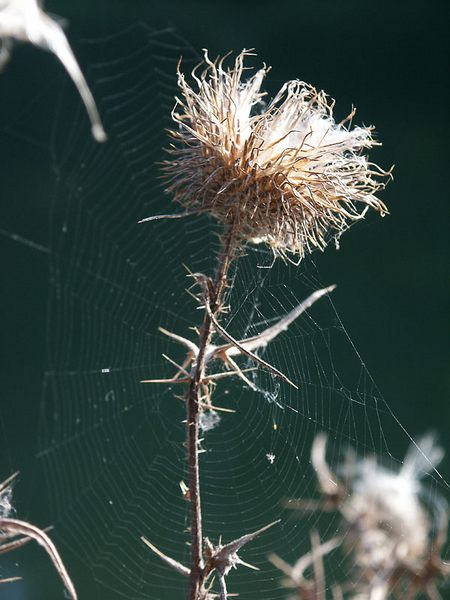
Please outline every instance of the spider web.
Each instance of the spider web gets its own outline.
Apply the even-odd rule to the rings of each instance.
[[[38,454],[46,475],[55,540],[63,550],[82,598],[172,599],[181,595],[187,582],[141,544],[141,534],[172,558],[189,565],[189,508],[180,491],[179,481],[187,481],[183,403],[174,398],[179,386],[143,385],[141,379],[171,377],[174,369],[162,356],[163,352],[180,364],[184,359],[182,348],[157,331],[159,326],[194,340],[196,335],[189,328],[200,323],[202,315],[185,289],[192,284],[186,269],[211,274],[219,229],[206,216],[137,225],[138,219],[168,211],[169,199],[160,191],[158,166],[175,94],[175,65],[182,54],[186,69],[199,60],[194,51],[171,31],[156,32],[141,24],[113,36],[87,42],[83,51],[92,58],[88,73],[110,139],[106,145],[93,143],[82,107],[71,92],[62,93],[52,141],[56,185],[51,214],[50,269],[47,370],[44,381]],[[260,573],[240,568],[229,577],[229,590],[249,599],[285,599],[286,591],[279,588],[280,573],[266,560],[271,551],[292,562],[309,549],[309,532],[317,526],[323,539],[333,537],[338,523],[332,518],[309,512],[302,517],[284,508],[286,499],[317,497],[315,476],[310,463],[310,447],[317,432],[326,431],[331,440],[330,463],[338,462],[339,449],[350,444],[363,456],[376,452],[393,461],[388,440],[408,437],[380,395],[334,309],[332,297],[324,297],[267,347],[262,356],[298,384],[298,391],[261,370],[251,373],[258,391],[252,391],[236,378],[221,381],[213,395],[214,404],[237,411],[219,414],[219,423],[205,415],[201,472],[204,533],[216,543],[221,534],[226,542],[280,518],[282,522],[249,545],[241,554],[246,561],[261,568]],[[273,255],[259,247],[249,247],[233,273],[230,310],[222,323],[237,340],[258,333],[275,322],[315,290],[335,282],[322,282],[312,259],[305,260],[297,269],[278,260],[270,269]],[[331,581],[349,572],[350,564],[342,557],[326,566]],[[253,366],[241,358],[241,367]]]

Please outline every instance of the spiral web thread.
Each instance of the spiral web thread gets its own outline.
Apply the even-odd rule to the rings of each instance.
[[[91,140],[82,107],[73,105],[71,94],[62,94],[52,142],[56,183],[51,219],[50,290],[48,328],[48,370],[45,375],[38,454],[46,476],[55,539],[74,568],[80,565],[80,594],[89,599],[95,580],[102,598],[157,599],[180,597],[186,582],[141,544],[141,534],[170,556],[188,565],[188,506],[180,491],[179,482],[186,479],[184,405],[173,396],[182,388],[139,384],[142,379],[173,376],[174,369],[162,357],[162,352],[182,363],[183,350],[158,331],[158,326],[195,340],[191,327],[200,323],[202,315],[184,289],[190,285],[184,263],[193,271],[211,273],[218,229],[205,216],[137,225],[139,218],[169,212],[170,200],[162,195],[158,179],[158,167],[175,92],[175,65],[181,54],[186,68],[198,62],[195,53],[171,31],[157,33],[140,24],[116,35],[87,43],[84,50],[92,59],[88,73],[110,140],[102,147]],[[351,444],[360,455],[379,454],[394,462],[387,442],[393,436],[409,438],[385,404],[333,308],[332,298],[324,298],[267,347],[262,356],[299,385],[298,391],[260,370],[253,374],[258,393],[246,388],[240,380],[226,379],[217,386],[213,404],[237,410],[234,414],[221,413],[221,421],[204,435],[201,471],[204,531],[215,543],[221,534],[226,542],[281,517],[281,522],[242,551],[243,559],[261,568],[260,573],[241,568],[229,576],[229,590],[251,600],[286,598],[286,591],[279,588],[280,573],[266,560],[271,551],[292,562],[309,549],[309,532],[317,527],[323,540],[334,536],[338,522],[314,512],[300,516],[282,506],[287,498],[317,498],[316,480],[310,462],[311,443],[318,432],[326,431],[330,439],[329,463],[337,463],[340,449]],[[278,261],[271,267],[271,253],[254,246],[239,261],[224,326],[238,339],[257,333],[288,312],[314,290],[334,282],[321,282],[312,260],[305,260],[298,269]],[[326,563],[329,584],[349,574],[350,562],[341,556]]]

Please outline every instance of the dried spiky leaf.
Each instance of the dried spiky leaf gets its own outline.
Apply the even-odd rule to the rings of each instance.
[[[91,122],[93,137],[100,142],[105,142],[106,136],[94,99],[86,81],[73,53],[63,30],[59,22],[47,14],[42,8],[42,2],[38,0],[1,0],[0,5],[0,71],[9,59],[13,40],[26,41],[51,52],[57,56],[74,82],[83,101]]]

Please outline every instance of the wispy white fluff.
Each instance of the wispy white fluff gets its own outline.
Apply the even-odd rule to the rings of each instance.
[[[218,412],[211,409],[208,411],[203,411],[200,413],[199,424],[200,430],[203,432],[207,432],[212,430],[216,428],[220,422],[221,418]]]
[[[12,490],[9,486],[1,492],[0,497],[0,519],[10,517],[13,512],[12,499]]]

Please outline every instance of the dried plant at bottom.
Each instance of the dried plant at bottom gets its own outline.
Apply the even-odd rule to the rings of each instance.
[[[351,552],[357,571],[358,584],[346,587],[352,589],[352,598],[362,600],[385,600],[390,597],[411,600],[423,594],[430,600],[441,599],[437,584],[450,574],[450,564],[440,558],[446,542],[449,519],[446,502],[436,493],[433,500],[425,501],[425,489],[420,479],[434,469],[444,455],[442,449],[436,445],[433,437],[429,435],[412,444],[401,467],[397,471],[382,467],[374,456],[358,458],[353,451],[348,451],[346,461],[339,466],[340,478],[333,473],[326,460],[326,434],[316,435],[312,450],[312,460],[322,497],[319,501],[290,500],[288,507],[303,510],[334,510],[339,512],[343,519],[344,546]]]
[[[26,41],[51,52],[57,56],[73,80],[84,103],[89,117],[91,121],[93,137],[100,142],[106,141],[106,137],[94,99],[91,92],[75,58],[62,28],[58,22],[43,11],[40,0],[1,0],[0,5],[0,70],[5,66],[9,59],[12,50],[13,40]]]
[[[12,551],[21,547],[25,544],[33,540],[43,547],[49,556],[63,583],[66,589],[68,596],[71,600],[77,600],[77,595],[75,589],[62,560],[54,544],[45,531],[27,522],[10,517],[12,510],[11,500],[12,492],[11,483],[17,475],[16,473],[0,484],[0,554]],[[0,583],[7,583],[21,579],[17,577],[0,580]]]

